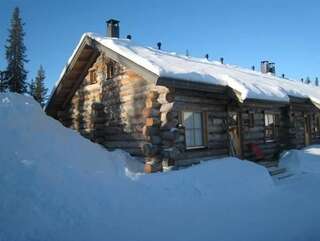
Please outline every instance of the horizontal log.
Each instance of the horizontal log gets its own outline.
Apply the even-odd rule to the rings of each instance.
[[[171,130],[173,128],[177,128],[177,127],[179,123],[179,121],[175,119],[173,120],[168,122],[162,123],[161,128],[159,129],[164,130]]]
[[[178,120],[178,112],[171,111],[169,112],[162,112],[161,115],[161,121],[164,122],[168,122],[173,120],[176,119]]]
[[[153,136],[153,135],[149,137],[150,142],[155,145],[157,145],[161,144],[161,137],[159,136]]]
[[[145,125],[148,126],[156,126],[160,125],[161,122],[159,118],[158,118],[152,117],[154,118],[147,118],[145,122]]]
[[[144,167],[144,172],[147,173],[151,173],[158,172],[162,171],[162,164],[161,162],[159,163],[154,164],[146,163]]]
[[[161,138],[165,140],[169,140],[174,141],[178,139],[179,135],[178,131],[175,129],[171,130],[173,131],[162,131],[160,135],[161,135]]]
[[[143,135],[147,137],[150,136],[155,135],[159,135],[160,133],[160,129],[158,127],[152,126],[144,126],[142,131]]]
[[[159,95],[158,91],[152,90],[151,92],[150,90],[148,94],[147,92],[147,98],[153,101],[157,101],[156,100],[159,96]]]
[[[144,144],[146,144],[146,142],[144,141],[125,141],[127,140],[121,141],[108,141],[108,140],[104,142],[103,145],[109,148],[140,148],[142,149]]]
[[[224,106],[226,109],[226,105],[228,103],[224,100],[213,100],[205,97],[197,96],[199,97],[194,96],[190,96],[180,95],[176,94],[174,98],[175,103],[176,102],[189,103],[194,104],[198,104],[202,105],[203,104],[207,104],[215,106]]]
[[[157,164],[162,162],[162,158],[159,154],[158,156],[146,157],[145,159],[146,163],[150,164],[152,165]]]
[[[158,145],[152,145],[151,143],[147,143],[143,145],[143,154],[148,157],[151,157],[157,155],[159,153],[159,149],[160,150]]]
[[[220,105],[212,105],[204,103],[202,105],[201,103],[197,104],[185,102],[180,102],[176,101],[172,103],[174,103],[174,107],[173,107],[175,111],[202,111],[223,112],[225,111],[226,113],[226,106]],[[159,111],[163,112],[162,110]]]
[[[166,113],[171,111],[172,109],[173,111],[173,107],[174,103],[168,103],[166,104],[162,104],[160,110],[160,112],[165,112]]]
[[[146,100],[145,101],[145,107],[148,108],[160,108],[161,104],[158,102],[148,99]]]
[[[170,147],[172,148],[167,148],[163,149],[161,153],[163,157],[163,158],[167,158],[173,160],[177,159],[180,154],[180,151],[175,147]]]
[[[210,157],[214,158],[214,156],[228,155],[229,154],[229,150],[228,148],[225,148],[221,149],[208,149],[193,151],[188,151],[181,153],[177,159],[178,160],[188,159],[206,157]]]
[[[160,113],[159,109],[151,108],[145,108],[143,111],[143,116],[146,117],[160,117]]]
[[[174,101],[175,98],[174,95],[168,92],[164,93],[161,93],[158,98],[157,101],[162,104],[170,103]]]

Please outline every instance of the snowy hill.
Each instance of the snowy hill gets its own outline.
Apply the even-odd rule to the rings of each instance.
[[[64,128],[61,124],[44,114],[40,107],[32,98],[15,94],[0,94],[0,241],[44,240],[48,241],[59,240],[217,240],[267,240],[289,240],[319,240],[320,202],[320,147],[315,146],[304,151],[294,151],[286,153],[281,163],[296,175],[279,182],[273,182],[266,169],[253,163],[232,158],[211,161],[184,170],[148,175],[137,172],[139,164],[126,153],[121,151],[109,152],[103,148],[83,138],[74,131]]]

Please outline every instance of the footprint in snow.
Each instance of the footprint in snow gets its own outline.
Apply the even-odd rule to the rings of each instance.
[[[34,161],[30,160],[21,160],[21,163],[26,166],[30,166],[34,164]]]

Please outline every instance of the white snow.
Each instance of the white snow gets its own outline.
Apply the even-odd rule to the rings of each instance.
[[[305,148],[303,152],[298,150],[291,150],[283,154],[280,164],[280,166],[285,167],[289,172],[294,173],[300,173],[298,174],[305,173],[316,173],[320,174],[320,145],[316,145]]]
[[[82,37],[78,45],[68,62],[70,63],[82,41],[87,37],[94,39],[108,48],[129,59],[160,77],[167,77],[198,82],[208,83],[230,87],[240,93],[240,101],[247,99],[258,99],[276,101],[289,102],[289,96],[309,98],[318,106],[320,106],[320,88],[304,84],[297,81],[280,78],[269,74],[265,74],[231,65],[221,63],[214,61],[209,61],[205,59],[190,57],[142,46],[135,43],[132,40],[102,37],[93,33],[85,33]],[[56,86],[58,85],[66,69],[64,69]]]
[[[123,151],[109,152],[98,145],[92,143],[44,114],[39,105],[30,97],[9,93],[0,95],[0,241],[59,240],[141,240],[191,240],[246,241],[250,240],[269,241],[307,241],[320,239],[319,223],[320,219],[320,173],[309,173],[312,167],[299,174],[275,184],[268,174],[266,169],[251,162],[230,158],[209,161],[193,167],[177,171],[147,175],[139,172],[139,163]],[[297,151],[299,160],[316,166],[320,155],[320,146],[315,146],[304,151]]]

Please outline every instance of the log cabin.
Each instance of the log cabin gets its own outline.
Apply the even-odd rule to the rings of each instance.
[[[119,21],[112,19],[107,22],[107,37],[85,32],[69,60],[53,90],[45,109],[46,113],[60,121],[67,127],[75,129],[84,136],[110,150],[120,148],[144,160],[146,172],[154,172],[192,164],[218,157],[233,156],[263,163],[277,160],[280,151],[293,148],[302,148],[308,145],[320,142],[320,88],[276,76],[274,64],[267,61],[261,62],[261,72],[226,64],[221,61],[210,61],[206,58],[195,58],[162,51],[160,42],[157,48],[144,47],[135,43],[129,35],[124,39],[119,38]]]

